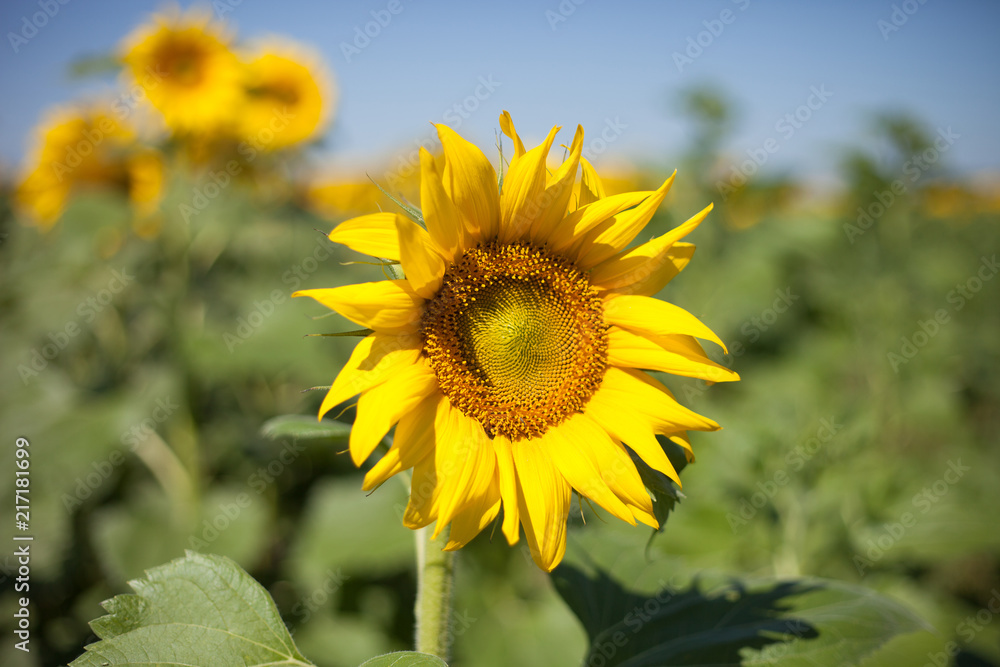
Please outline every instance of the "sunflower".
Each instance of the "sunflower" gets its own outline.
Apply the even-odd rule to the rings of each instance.
[[[303,190],[302,195],[305,204],[319,216],[339,220],[381,208],[388,200],[383,189],[407,201],[418,201],[420,193],[420,173],[418,169],[397,169],[387,168],[382,171],[376,169],[371,173],[383,173],[393,180],[393,184],[377,185],[363,174],[357,174],[344,176],[328,175],[313,179]]]
[[[135,129],[112,113],[111,106],[95,105],[59,109],[49,114],[36,131],[37,140],[32,152],[28,173],[19,185],[16,194],[17,204],[44,229],[51,227],[62,214],[72,195],[81,189],[98,187],[124,190],[140,215],[149,215],[158,205],[163,193],[162,165],[156,152],[138,149],[138,138]]]
[[[161,112],[167,126],[173,131],[185,133],[214,132],[235,121],[241,99],[244,73],[241,63],[229,47],[229,38],[212,20],[210,14],[199,10],[192,10],[182,15],[175,13],[154,16],[152,23],[139,27],[123,42],[123,58],[133,83],[141,87],[152,106]]]
[[[245,96],[240,112],[239,135],[244,139],[264,149],[276,149],[302,142],[317,135],[331,114],[335,99],[334,88],[318,57],[311,57],[295,45],[274,45],[263,49],[249,60],[246,66]]]
[[[686,430],[718,430],[718,424],[685,408],[647,370],[717,381],[738,380],[738,375],[708,359],[695,337],[723,343],[705,324],[677,306],[652,298],[692,258],[693,246],[678,241],[703,221],[711,205],[668,233],[627,250],[668,193],[673,175],[657,190],[605,196],[598,174],[582,156],[583,130],[578,127],[565,161],[555,171],[544,168],[558,128],[553,128],[543,144],[526,152],[507,111],[500,118],[501,129],[513,141],[515,153],[498,189],[497,172],[482,152],[445,125],[436,126],[445,154],[440,169],[428,151],[421,150],[422,225],[395,213],[374,213],[343,222],[328,237],[359,252],[400,262],[406,278],[300,292],[373,332],[360,341],[321,404],[320,415],[360,392],[349,444],[353,461],[360,466],[395,424],[392,448],[365,474],[364,489],[372,489],[403,470],[413,467],[412,486],[403,524],[415,530],[436,521],[435,536],[451,524],[446,550],[461,548],[503,511],[502,532],[513,546],[522,524],[534,561],[548,572],[563,558],[572,490],[624,521],[657,527],[652,504],[631,455],[681,484],[655,434],[667,435],[690,452]],[[582,175],[575,206],[570,205],[578,170]]]

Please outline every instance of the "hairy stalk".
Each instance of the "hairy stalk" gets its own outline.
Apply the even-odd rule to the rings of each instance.
[[[450,651],[453,581],[455,553],[441,550],[448,540],[449,529],[444,529],[437,539],[432,539],[432,527],[426,527],[416,531],[418,582],[416,606],[416,650],[448,660]]]

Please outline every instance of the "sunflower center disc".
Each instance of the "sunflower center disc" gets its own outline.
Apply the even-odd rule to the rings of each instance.
[[[501,434],[513,439],[538,436],[584,407],[602,381],[607,363],[607,336],[601,301],[585,275],[569,262],[528,244],[502,245],[494,242],[468,250],[446,273],[440,291],[427,305],[421,327],[425,352],[437,376],[442,391],[457,409],[480,422],[490,435]]]

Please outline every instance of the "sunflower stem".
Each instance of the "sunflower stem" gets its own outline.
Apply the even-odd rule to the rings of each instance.
[[[442,550],[448,540],[449,531],[446,527],[436,539],[432,538],[432,528],[426,527],[416,531],[418,581],[416,607],[416,650],[448,660],[452,636],[451,629],[452,599],[455,552]]]

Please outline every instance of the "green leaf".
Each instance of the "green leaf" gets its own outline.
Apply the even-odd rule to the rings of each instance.
[[[303,415],[282,415],[271,419],[264,423],[261,429],[261,434],[270,439],[275,440],[285,437],[296,439],[347,438],[350,433],[351,425],[325,418],[319,421],[312,417]]]
[[[633,451],[627,449],[639,473],[644,485],[649,491],[652,497],[654,514],[660,525],[656,532],[663,532],[669,514],[684,495],[676,483],[664,474],[652,468]],[[658,440],[678,474],[685,468],[688,462],[683,449],[665,436],[657,435]]]
[[[128,582],[137,594],[118,596],[101,604],[110,614],[90,622],[100,641],[86,647],[86,653],[73,662],[70,667],[111,667],[140,665],[144,667],[211,664],[215,667],[235,667],[312,665],[299,652],[283,623],[269,594],[233,561],[222,557],[188,552],[186,556],[148,571],[145,578]]]
[[[396,204],[414,221],[421,225],[424,225],[424,219],[421,211],[404,201],[394,196],[387,191],[377,182],[369,177],[369,178],[383,194]]]
[[[414,652],[395,652],[373,658],[364,662],[360,667],[447,667],[446,663],[440,658],[429,654]]]
[[[70,76],[75,79],[89,77],[105,75],[116,72],[121,68],[122,62],[120,58],[113,54],[100,54],[80,57],[71,62],[69,70]]]
[[[564,562],[551,575],[557,590],[583,625],[591,642],[585,663],[634,667],[711,665],[715,667],[772,664],[791,666],[855,665],[897,635],[926,629],[927,625],[903,606],[869,589],[839,582],[808,578],[779,581],[729,579],[711,586],[696,581],[688,588],[665,587],[655,591],[629,591],[600,566],[580,567]],[[673,569],[664,562],[641,565],[619,557],[614,569],[632,574],[644,569],[643,578],[663,583],[672,581]]]

